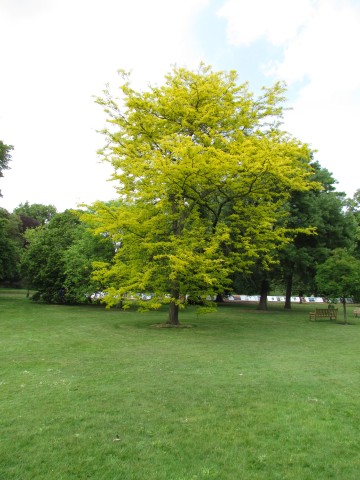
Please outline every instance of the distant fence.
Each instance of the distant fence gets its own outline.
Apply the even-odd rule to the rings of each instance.
[[[260,295],[232,295],[227,298],[230,301],[242,301],[255,302],[259,302],[260,299]],[[313,296],[309,297],[301,297],[301,303],[324,303],[328,301],[321,297],[316,297]],[[285,296],[267,296],[267,302],[285,302]],[[291,298],[291,302],[300,303],[300,297],[292,296]],[[353,303],[353,298],[346,298],[346,303]],[[341,299],[335,299],[336,303],[340,303]]]

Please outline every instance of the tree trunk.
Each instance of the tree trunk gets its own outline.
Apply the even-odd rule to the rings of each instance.
[[[289,273],[286,277],[286,291],[285,304],[284,308],[287,309],[291,309],[291,301],[292,289],[293,277],[292,273]]]
[[[342,299],[343,309],[343,311],[344,323],[347,324],[347,320],[346,303],[346,299],[344,296]]]
[[[171,301],[169,305],[169,312],[167,324],[174,325],[179,325],[179,309],[180,291],[178,282],[175,280],[172,281],[171,292]]]
[[[171,301],[169,307],[169,312],[167,324],[174,325],[179,325],[179,306],[177,302]]]
[[[171,280],[170,287],[170,292],[171,300],[169,306],[169,310],[168,319],[166,323],[174,326],[179,325],[179,314],[180,292],[180,287],[178,279],[176,277]],[[169,200],[171,205],[171,210],[173,215],[172,228],[172,232],[177,238],[181,238],[183,230],[184,220],[183,216],[178,208],[178,203],[175,194],[171,193],[169,196]]]
[[[224,303],[224,299],[223,294],[218,293],[216,296],[216,303]]]
[[[267,297],[269,289],[269,283],[267,279],[263,279],[261,285],[260,299],[259,304],[257,308],[257,310],[264,310],[264,311],[268,310],[267,303]]]

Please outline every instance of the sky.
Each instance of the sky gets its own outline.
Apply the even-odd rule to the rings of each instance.
[[[351,197],[360,186],[360,135],[359,130],[360,94],[360,0],[167,0],[13,0],[0,0],[0,34],[1,56],[0,79],[0,140],[14,146],[10,168],[0,180],[0,207],[11,211],[22,203],[54,205],[59,212],[98,200],[116,199],[115,184],[109,181],[111,170],[96,154],[106,140],[97,132],[105,126],[105,116],[94,100],[109,83],[114,91],[119,84],[118,68],[130,71],[134,88],[146,90],[149,84],[160,84],[173,65],[196,69],[201,61],[217,70],[237,70],[240,83],[249,82],[249,89],[258,95],[262,86],[269,87],[279,80],[287,83],[287,108],[283,128],[316,151],[314,158],[332,173],[337,182],[336,188]]]

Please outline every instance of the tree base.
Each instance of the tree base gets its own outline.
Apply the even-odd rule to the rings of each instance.
[[[193,326],[194,325],[186,324],[175,324],[165,323],[161,323],[159,324],[155,324],[151,325],[151,327],[158,328],[192,328]]]

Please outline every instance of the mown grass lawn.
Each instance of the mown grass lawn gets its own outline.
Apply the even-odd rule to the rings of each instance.
[[[0,294],[0,480],[70,480],[74,479],[111,480],[180,480],[315,479],[358,480],[360,473],[360,320],[349,314],[350,326],[328,322],[308,322],[308,306],[295,305],[291,312],[285,312],[281,305],[270,305],[270,312],[258,312],[253,305],[224,305],[215,313],[197,316],[193,307],[181,313],[181,322],[192,324],[194,328],[172,329],[153,327],[166,319],[166,311],[141,314],[134,311],[106,310],[102,308],[37,305],[26,299],[24,293],[2,290]]]

